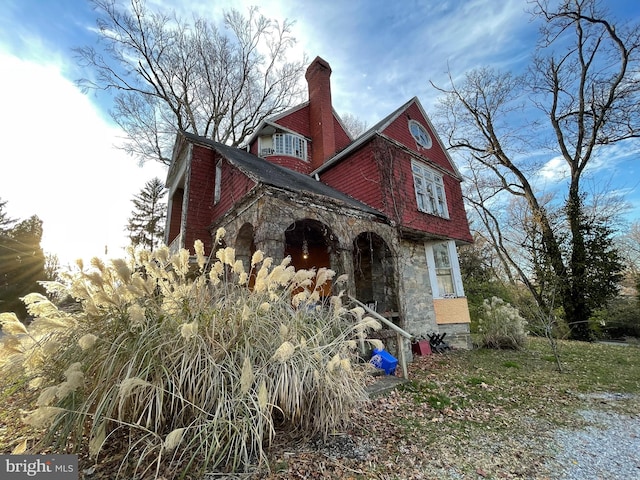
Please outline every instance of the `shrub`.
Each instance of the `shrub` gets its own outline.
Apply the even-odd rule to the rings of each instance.
[[[485,299],[483,303],[483,307],[481,315],[478,322],[478,332],[477,337],[479,345],[484,347],[502,349],[518,349],[526,346],[527,334],[526,327],[527,323],[520,315],[517,309],[510,304],[497,297],[492,297],[491,300]]]
[[[29,424],[47,426],[49,433],[41,445],[69,451],[87,451],[94,458],[121,452],[119,476],[146,478],[150,475],[184,476],[209,470],[241,471],[265,459],[264,450],[280,427],[300,436],[325,436],[348,423],[353,409],[366,398],[364,387],[365,365],[357,362],[356,340],[366,338],[367,330],[380,327],[359,308],[346,310],[337,294],[324,306],[318,306],[321,285],[335,274],[327,269],[295,271],[288,258],[276,266],[260,252],[254,253],[248,273],[231,248],[217,250],[217,260],[209,269],[201,241],[195,244],[197,267],[192,264],[187,249],[171,256],[165,247],[153,252],[132,250],[129,260],[114,260],[108,265],[95,258],[89,270],[82,268],[65,283],[47,283],[48,290],[68,292],[83,305],[79,312],[65,313],[40,294],[29,294],[24,300],[35,319],[28,330],[12,315],[2,316],[5,331],[22,335],[10,336],[13,354],[4,361],[14,366],[19,365],[40,389],[38,408],[25,418]],[[249,289],[249,276],[254,276],[253,288]]]
[[[596,310],[590,320],[600,325],[601,337],[611,339],[622,339],[626,337],[631,337],[640,338],[640,309],[637,299],[633,298],[618,297],[614,299],[604,308]]]

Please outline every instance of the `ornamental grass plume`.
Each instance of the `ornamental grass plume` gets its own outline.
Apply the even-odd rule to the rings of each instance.
[[[506,302],[502,299],[494,296],[490,299],[484,299],[480,317],[478,321],[478,326],[477,343],[481,346],[489,348],[502,349],[520,349],[526,346],[528,335],[526,328],[527,324],[526,320],[521,316],[517,308]]]
[[[12,311],[11,313],[0,313],[0,324],[2,328],[3,333],[7,335],[28,334],[28,331],[26,327],[18,318]]]
[[[83,336],[78,340],[78,344],[83,351],[90,349],[95,343],[98,337],[93,334],[90,333]]]
[[[154,251],[130,251],[131,258],[106,262],[95,260],[87,270],[82,264],[63,281],[49,287],[73,296],[80,308],[71,313],[62,311],[44,297],[27,297],[31,309],[39,315],[28,328],[8,313],[0,316],[5,334],[0,359],[10,356],[20,373],[39,380],[38,408],[25,417],[30,424],[48,426],[48,433],[37,447],[77,453],[85,452],[98,462],[102,456],[120,450],[122,460],[118,474],[119,478],[178,477],[196,476],[216,469],[239,472],[265,461],[265,449],[281,429],[299,437],[326,436],[350,424],[353,411],[366,399],[364,386],[368,364],[359,363],[356,347],[371,329],[377,327],[375,321],[343,306],[340,296],[333,296],[322,309],[315,304],[325,283],[335,275],[329,269],[295,271],[287,259],[272,268],[273,260],[259,252],[253,253],[248,273],[231,247],[219,248],[215,261],[209,264],[201,244],[196,243],[193,258],[186,249],[171,255],[165,247]],[[247,274],[255,275],[255,284],[248,288]],[[216,232],[216,245],[221,243],[225,231]]]

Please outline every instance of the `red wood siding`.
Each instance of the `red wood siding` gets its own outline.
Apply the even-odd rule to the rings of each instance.
[[[463,202],[460,183],[454,176],[444,175],[445,192],[449,214],[449,220],[418,211],[411,169],[411,156],[381,139],[368,144],[347,159],[339,163],[321,176],[322,181],[381,211],[405,227],[432,234],[463,241],[472,241]],[[392,180],[390,172],[385,174],[384,166],[390,164],[392,156],[393,160]]]
[[[242,200],[247,193],[257,184],[235,167],[223,159],[221,165],[221,193],[220,200],[213,208],[213,213],[210,219],[210,223],[220,218],[238,202]],[[221,157],[216,153],[216,162]]]
[[[350,137],[343,128],[339,121],[334,117],[334,123],[335,141],[336,151],[340,151],[348,146],[351,142]]]
[[[171,203],[170,221],[169,223],[168,242],[169,244],[179,235],[181,227],[182,210],[184,191],[182,188],[178,188],[174,193]]]
[[[216,164],[219,157],[215,152],[202,146],[193,145],[189,182],[187,224],[185,235],[185,246],[193,252],[193,245],[196,239],[203,240],[207,254],[211,251],[212,238],[209,229],[210,224],[224,214],[254,186],[255,182],[224,160],[221,164],[221,194],[220,201],[214,206],[214,199]]]
[[[425,213],[418,210],[411,168],[411,159],[409,155],[404,154],[401,162],[396,162],[399,168],[396,172],[396,179],[404,184],[405,200],[402,216],[402,226],[458,240],[471,242],[472,240],[464,207],[460,181],[456,177],[449,175],[443,175],[444,186],[449,218],[447,219],[438,216]]]
[[[376,209],[383,210],[383,200],[380,188],[380,172],[375,163],[374,156],[370,149],[365,148],[357,151],[348,159],[341,162],[321,175],[321,181],[351,196]]]
[[[432,131],[417,105],[413,103],[395,120],[381,133],[405,145],[410,149],[415,151],[446,170],[455,173],[454,168],[437,140],[436,134]],[[428,149],[418,146],[415,140],[411,134],[408,127],[408,123],[410,119],[417,121],[425,128],[431,137],[432,141],[432,147]]]
[[[311,138],[311,132],[309,124],[309,106],[307,105],[278,120],[275,123],[293,131],[308,138]]]
[[[191,163],[189,172],[188,189],[187,226],[185,234],[185,247],[192,251],[195,240],[199,239],[203,241],[208,252],[212,243],[208,229],[211,222],[213,207],[213,197],[215,182],[215,165],[213,161],[213,152],[209,149],[193,144]]]
[[[311,138],[311,132],[309,126],[309,107],[307,106],[297,110],[277,121],[278,125],[295,132],[309,139]],[[274,156],[264,157],[268,161],[279,165],[302,173],[308,174],[315,169],[309,161],[304,161],[295,157],[283,156]],[[335,136],[335,144],[337,152],[347,147],[351,142],[350,138],[334,115],[333,119]],[[259,156],[258,143],[257,137],[250,146],[249,151],[253,154]],[[312,141],[308,140],[307,145],[309,159],[313,158],[314,150]]]
[[[265,159],[270,162],[292,170],[306,174],[309,174],[312,170],[310,162],[306,162],[296,157],[275,155],[271,155],[265,158]],[[306,148],[309,148],[310,144],[309,142]]]
[[[263,158],[270,162],[292,170],[307,174],[311,172],[312,170],[310,162],[302,160],[296,157],[276,155],[270,155]],[[260,157],[258,149],[258,141],[257,139],[250,145],[250,153]],[[310,152],[311,142],[307,142],[307,147]]]

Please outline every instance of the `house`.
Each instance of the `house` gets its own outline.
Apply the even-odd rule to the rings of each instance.
[[[226,228],[225,245],[235,247],[237,257],[247,264],[257,248],[277,262],[289,255],[295,268],[329,267],[339,274],[348,273],[350,294],[365,303],[375,304],[375,309],[415,336],[445,331],[450,344],[469,347],[469,313],[460,274],[456,246],[472,242],[461,193],[461,177],[416,97],[410,100],[357,138],[351,138],[331,104],[330,65],[318,56],[306,70],[309,101],[262,122],[243,148],[235,148],[182,131],[177,137],[166,183],[169,193],[166,241],[173,248],[192,248],[195,239],[203,240],[207,252],[213,248],[212,236],[220,226]]]

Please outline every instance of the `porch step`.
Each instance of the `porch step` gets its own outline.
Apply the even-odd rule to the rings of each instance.
[[[387,394],[399,386],[408,382],[407,379],[391,375],[385,375],[384,373],[381,375],[375,375],[373,382],[366,386],[366,391],[370,399]]]

